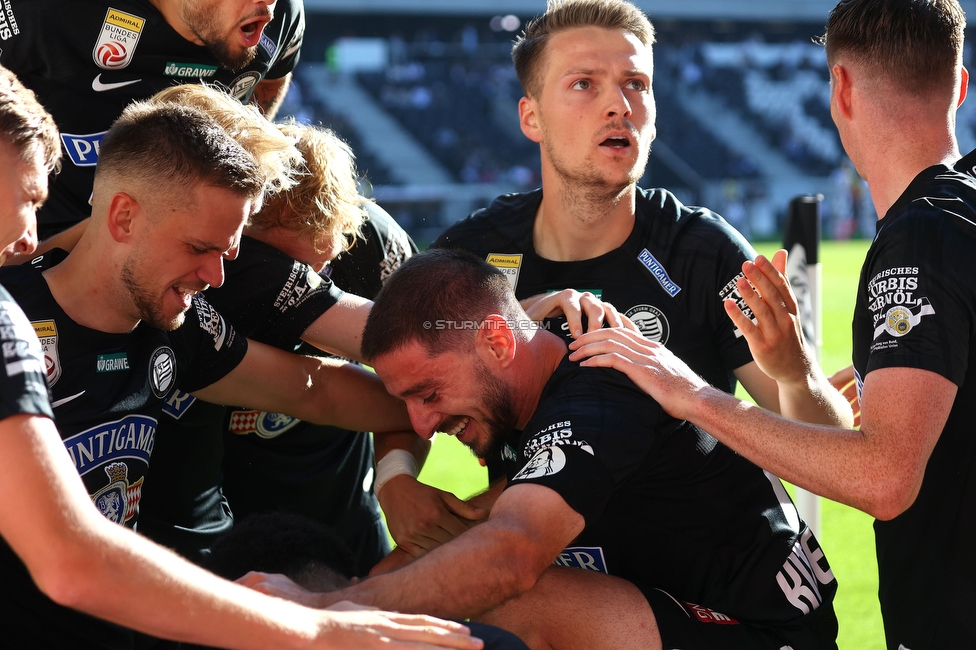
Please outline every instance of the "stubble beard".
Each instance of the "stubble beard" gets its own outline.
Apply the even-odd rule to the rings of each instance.
[[[551,144],[552,138],[545,137],[543,145],[553,169],[562,182],[562,191],[569,205],[600,205],[619,202],[628,190],[634,186],[643,175],[649,156],[649,146],[647,151],[628,172],[624,181],[615,181],[602,174],[586,159],[573,169],[561,160]]]
[[[221,27],[213,5],[206,7],[199,7],[190,5],[185,9],[184,20],[195,36],[202,41],[210,52],[217,60],[222,67],[232,72],[236,72],[247,66],[255,59],[257,52],[257,46],[244,49],[236,47],[229,42],[230,38]]]
[[[159,299],[154,299],[152,292],[138,281],[134,269],[136,265],[133,258],[129,258],[120,271],[120,278],[124,285],[131,301],[135,308],[138,318],[155,328],[167,331],[174,330],[183,324],[185,317],[185,312],[181,312],[173,318],[167,317],[162,311]]]
[[[470,447],[477,456],[485,459],[499,456],[503,445],[510,432],[514,429],[518,421],[514,406],[514,395],[511,387],[492,375],[484,365],[480,364],[474,369],[483,393],[482,409],[485,414],[485,420],[487,439],[480,441],[472,441]]]

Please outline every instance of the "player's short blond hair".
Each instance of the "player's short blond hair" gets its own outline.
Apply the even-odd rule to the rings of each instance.
[[[260,229],[280,227],[309,239],[314,247],[322,235],[329,235],[332,241],[342,244],[341,251],[348,250],[360,234],[366,215],[363,205],[367,200],[358,193],[357,182],[358,177],[353,153],[348,145],[329,129],[324,127],[304,125],[290,121],[277,125],[282,132],[295,140],[305,162],[294,187],[267,197],[263,207],[252,219],[252,226]]]
[[[14,146],[22,158],[27,159],[37,152],[41,154],[45,168],[50,172],[58,168],[61,156],[61,148],[58,130],[52,117],[37,100],[34,92],[24,86],[12,71],[0,66],[0,139]]]
[[[171,86],[150,97],[150,102],[168,102],[196,108],[208,114],[233,138],[255,158],[264,177],[266,194],[281,192],[295,186],[297,173],[301,168],[303,160],[293,138],[284,134],[261,114],[256,107],[242,103],[216,87],[200,83]]]

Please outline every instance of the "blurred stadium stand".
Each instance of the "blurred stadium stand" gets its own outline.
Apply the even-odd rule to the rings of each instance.
[[[510,60],[511,42],[527,20],[544,10],[545,0],[306,0],[308,26],[301,64],[280,115],[330,126],[349,142],[356,153],[364,187],[422,243],[498,194],[538,187],[539,147],[520,134],[516,105],[522,94]],[[686,0],[682,3],[638,0],[656,26],[654,91],[657,104],[657,136],[642,186],[667,186],[688,203],[708,205],[722,213],[746,235],[758,239],[778,237],[780,220],[790,198],[801,193],[824,193],[825,236],[843,237],[873,232],[874,213],[865,188],[847,162],[829,114],[829,79],[823,49],[811,40],[821,32],[833,0]],[[976,146],[976,101],[969,101],[958,113],[957,132],[963,153]],[[976,0],[962,2],[969,15],[976,15]]]

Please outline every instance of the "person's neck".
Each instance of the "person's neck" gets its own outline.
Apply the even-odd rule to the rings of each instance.
[[[954,132],[939,126],[927,129],[922,126],[908,132],[908,138],[903,129],[895,129],[887,133],[880,133],[871,140],[874,144],[865,157],[864,169],[858,170],[867,183],[879,219],[883,218],[920,172],[934,165],[943,164],[951,166],[961,157]]]
[[[533,226],[533,245],[537,254],[546,259],[557,261],[572,261],[596,258],[621,246],[631,234],[635,221],[636,184],[632,184],[619,191],[588,187],[580,188],[557,178],[547,178],[544,174],[542,202],[536,214]]]
[[[204,45],[204,43],[187,27],[182,18],[179,5],[180,3],[174,0],[148,0],[163,17],[166,22],[182,37],[188,41],[196,45]]]
[[[111,262],[109,257],[98,252],[89,229],[65,260],[42,273],[55,300],[75,323],[99,331],[109,333],[127,333],[138,325],[139,320],[120,310],[121,282],[117,266]]]
[[[567,353],[568,349],[563,339],[556,335],[541,329],[530,332],[532,338],[521,344],[521,348],[518,352],[518,365],[515,369],[514,375],[517,383],[516,397],[518,418],[516,428],[523,430],[537,409],[542,393],[547,383]]]

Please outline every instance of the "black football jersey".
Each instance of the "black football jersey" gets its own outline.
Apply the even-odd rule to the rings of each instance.
[[[125,106],[135,99],[146,99],[166,87],[177,84],[203,82],[220,84],[241,101],[248,101],[256,84],[264,78],[275,79],[286,76],[297,64],[305,26],[302,0],[279,0],[274,9],[274,20],[265,27],[254,61],[238,71],[225,70],[206,47],[195,45],[178,34],[148,0],[7,0],[0,9],[0,62],[37,94],[40,101],[53,116],[59,128],[65,155],[60,173],[52,185],[49,198],[39,213],[40,227],[62,223],[65,227],[90,215],[89,201],[101,139]]]

